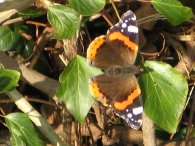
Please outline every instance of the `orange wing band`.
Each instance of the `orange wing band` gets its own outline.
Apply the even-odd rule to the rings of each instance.
[[[128,106],[133,103],[133,100],[137,98],[141,93],[141,91],[139,87],[138,87],[134,90],[133,91],[127,98],[128,99],[122,102],[114,102],[114,105],[115,109],[120,110],[125,110],[127,107]]]
[[[102,94],[104,93],[101,93],[99,88],[96,82],[95,82],[91,80],[89,84],[89,88],[91,92],[91,95],[96,98],[96,100],[100,101],[104,106],[108,106],[108,99]]]
[[[100,91],[99,87],[98,86],[95,82],[91,81],[90,80],[89,87],[89,88],[91,92],[92,96],[93,96],[97,98],[99,97],[103,97],[103,95]]]
[[[96,38],[96,39],[92,41],[87,50],[87,59],[91,61],[94,61],[98,50],[100,47],[105,41],[105,36],[103,35]]]
[[[138,48],[138,45],[135,43],[129,40],[129,37],[128,37],[117,31],[118,32],[114,32],[109,35],[109,40],[111,41],[115,40],[119,40],[123,41],[125,45],[126,45],[130,48],[130,52],[131,51],[137,52]]]

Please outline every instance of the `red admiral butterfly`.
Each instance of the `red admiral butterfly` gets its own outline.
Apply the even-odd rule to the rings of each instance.
[[[139,129],[142,124],[142,117],[143,109],[141,95],[141,91],[139,85],[135,76],[135,74],[139,72],[139,68],[134,65],[138,50],[138,30],[136,18],[132,11],[127,11],[122,17],[120,21],[108,30],[107,34],[98,37],[92,41],[88,48],[87,53],[87,58],[90,65],[97,67],[105,71],[103,74],[93,77],[90,82],[90,89],[94,97],[102,97],[105,101],[107,105],[111,105],[117,115],[126,120],[127,123],[134,129]]]

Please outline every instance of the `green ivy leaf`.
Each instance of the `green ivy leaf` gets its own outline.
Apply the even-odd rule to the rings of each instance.
[[[183,6],[178,0],[152,0],[152,3],[155,9],[164,15],[171,24],[176,25],[177,25],[189,19],[193,16],[192,9],[188,7]]]
[[[19,43],[22,38],[19,34],[15,33],[9,29],[2,26],[0,26],[0,51],[7,51],[12,49],[18,46]]]
[[[32,50],[34,46],[33,42],[26,39],[19,35],[19,32],[24,31],[22,30],[25,26],[18,23],[14,25],[14,31],[11,30],[7,28],[0,26],[0,51],[2,51],[15,50],[16,52],[21,54],[25,58],[30,56],[33,50]]]
[[[22,48],[18,48],[15,50],[19,53],[25,58],[29,57],[33,52],[33,49],[34,45],[32,41],[29,41],[24,38],[21,40],[21,43],[23,43]]]
[[[87,60],[84,58],[80,56],[76,56],[75,58],[71,60],[71,61],[60,76],[59,81],[60,79],[60,86],[57,92],[57,96],[62,100],[73,115],[77,121],[82,122],[86,116],[94,101],[94,98],[91,96],[88,85],[89,81],[89,78],[95,75],[101,71],[99,70],[91,67],[87,64]]]
[[[4,93],[9,91],[16,87],[18,83],[20,75],[20,73],[14,70],[4,69],[0,68],[0,92],[3,92]]]
[[[31,7],[18,12],[18,16],[27,16],[33,18],[41,16],[45,14],[46,13],[43,9],[39,9],[31,8]]]
[[[69,0],[69,4],[73,7],[73,9],[79,13],[80,14],[85,16],[89,16],[93,14],[98,12],[104,8],[105,4],[105,0]]]
[[[34,126],[26,114],[22,113],[12,113],[10,114],[5,116],[5,120],[11,134],[11,142],[12,146],[40,146],[44,145],[42,140],[38,137],[38,133],[36,133]]]
[[[28,40],[25,38],[21,36],[20,43],[18,43],[18,45],[14,47],[14,50],[25,58],[29,57],[32,53],[33,52],[34,44],[33,40]],[[12,27],[14,32],[20,34],[18,33],[23,33],[28,34],[32,36],[33,36],[32,28],[31,28],[28,26],[21,23],[14,23]]]
[[[169,65],[162,62],[150,61],[146,61],[144,65],[144,71],[140,76],[140,85],[142,90],[142,94],[144,103],[144,111],[155,123],[168,132],[172,133],[176,133],[177,127],[179,123],[182,112],[183,112],[186,101],[188,90],[188,85],[186,80],[182,75]]]
[[[80,21],[78,13],[74,11],[74,10],[62,5],[56,5],[49,7],[47,15],[49,23],[54,27],[55,31],[54,38],[59,39],[67,39],[73,37],[78,29],[79,29],[80,23]]]

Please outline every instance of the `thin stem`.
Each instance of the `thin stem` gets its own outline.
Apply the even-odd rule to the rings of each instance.
[[[113,0],[111,0],[111,3],[118,18],[118,20],[120,20],[120,16],[116,7]]]

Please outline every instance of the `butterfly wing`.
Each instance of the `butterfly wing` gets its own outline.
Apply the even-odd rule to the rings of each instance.
[[[137,55],[138,47],[137,42],[138,44],[138,30],[135,15],[130,11],[129,11],[123,15],[121,20],[115,25],[109,29],[106,35],[107,36],[102,36],[98,37],[90,44],[88,49],[87,52],[87,58],[90,64],[94,66],[98,67],[102,69],[105,69],[113,67],[117,67],[126,66],[130,64],[133,64]]]
[[[131,127],[135,129],[139,129],[142,123],[141,116],[142,118],[142,111],[143,111],[141,98],[140,95],[141,93],[139,85],[135,76],[128,75],[118,76],[110,76],[103,74],[93,78],[90,82],[90,89],[94,97],[103,97],[103,101],[105,101],[107,105],[111,105],[114,109],[116,114],[127,121],[127,122]]]
[[[113,33],[118,32],[119,32],[123,35],[128,36],[130,41],[136,44],[138,44],[138,30],[136,18],[135,14],[131,11],[130,10],[128,11],[122,16],[120,21],[115,25],[108,30],[107,34],[108,36]],[[117,38],[122,40],[121,37],[119,37]]]

